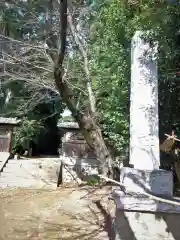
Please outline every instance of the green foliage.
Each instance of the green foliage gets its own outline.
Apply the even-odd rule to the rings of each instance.
[[[161,132],[165,132],[168,127],[172,123],[179,123],[180,113],[177,102],[180,100],[180,96],[177,85],[180,78],[168,73],[173,69],[179,69],[180,55],[180,6],[169,4],[165,1],[151,0],[137,1],[113,0],[88,0],[85,5],[73,2],[76,12],[73,16],[74,24],[83,27],[77,33],[85,44],[87,51],[91,82],[96,99],[97,109],[98,113],[97,118],[103,129],[103,131],[108,140],[108,145],[112,146],[118,154],[124,152],[128,145],[129,131],[129,100],[130,78],[130,45],[132,36],[136,30],[149,30],[145,37],[157,41],[159,45],[159,69],[160,89],[159,93],[160,99],[160,120]],[[9,34],[17,39],[28,40],[29,43],[38,45],[40,42],[44,42],[45,34],[53,33],[56,37],[55,29],[58,29],[57,22],[56,5],[53,6],[53,18],[48,20],[53,23],[53,29],[47,29],[48,24],[45,20],[49,8],[48,1],[17,1],[16,6],[8,9],[4,5],[1,12],[1,21],[3,28],[3,33]],[[12,116],[28,116],[28,120],[34,119],[39,120],[50,129],[56,124],[59,113],[62,113],[64,107],[59,96],[54,96],[48,95],[46,91],[42,93],[33,82],[31,87],[21,80],[19,84],[6,84],[5,90],[1,87],[5,97],[7,88],[11,89],[12,93],[12,98],[6,106],[4,97],[0,99],[0,108],[1,114],[8,114]],[[84,60],[69,30],[68,32],[68,46],[71,50],[71,54],[66,57],[64,66],[68,65],[68,83],[72,89],[74,103],[78,106],[81,111],[86,112],[89,106],[89,100],[87,92],[86,79],[86,75],[84,69]],[[44,70],[32,68],[25,68],[29,75],[33,73],[38,84],[44,79],[42,86],[50,79],[47,85],[52,87],[51,82],[52,76],[51,72],[45,75]],[[44,68],[48,66],[47,55],[43,55],[36,48],[37,54],[31,53],[27,56],[30,61],[36,61]],[[48,120],[52,115],[53,117],[52,121]],[[19,106],[27,106],[20,109]]]
[[[22,128],[16,130],[15,139],[15,148],[26,148],[29,142],[32,141],[37,144],[34,148],[41,150],[54,148],[59,139],[57,126],[57,121],[64,108],[64,105],[56,91],[54,90],[52,73],[49,71],[44,71],[49,65],[48,59],[42,54],[42,50],[40,50],[40,54],[36,49],[29,49],[29,45],[26,45],[27,42],[36,45],[38,41],[43,41],[44,27],[45,27],[44,14],[46,12],[48,1],[37,0],[39,1],[16,1],[16,4],[4,2],[0,3],[1,7],[0,12],[0,30],[2,35],[19,40],[17,41],[10,41],[12,40],[1,41],[3,51],[4,51],[7,62],[13,62],[13,59],[17,59],[16,63],[10,65],[6,64],[5,69],[7,75],[0,77],[0,115],[8,117],[17,117],[23,119],[23,123]],[[23,52],[25,56],[24,60],[18,55]],[[18,41],[23,41],[20,46]],[[37,64],[41,68],[35,68]],[[10,93],[10,97],[8,100],[8,93]],[[27,60],[31,65],[26,64]],[[42,149],[42,145],[46,146]],[[44,67],[43,72],[41,67]]]
[[[29,148],[30,141],[31,142],[37,143],[38,139],[38,134],[43,130],[43,126],[41,122],[34,120],[28,120],[28,118],[24,118],[23,117],[21,126],[16,128],[13,135],[13,146],[12,148],[14,153],[22,153],[24,150]]]
[[[94,6],[97,10],[94,12],[95,16],[91,18],[90,54],[91,58],[90,63],[92,77],[94,90],[96,92],[97,106],[101,116],[101,121],[103,125],[104,132],[108,139],[109,144],[118,152],[124,152],[128,142],[128,132],[129,110],[129,94],[130,72],[130,49],[129,40],[126,36],[127,26],[127,12],[123,4],[118,1],[115,0],[111,1],[106,1],[106,5],[101,3]]]
[[[89,176],[87,180],[87,185],[92,186],[98,185],[100,182],[100,178],[99,178],[96,176]]]
[[[127,23],[130,32],[140,29],[144,30],[148,30],[149,32],[145,37],[150,40],[158,41],[158,63],[159,85],[159,109],[160,119],[159,123],[160,127],[160,140],[164,137],[164,133],[171,131],[172,125],[175,124],[179,133],[180,129],[180,121],[179,106],[178,102],[180,101],[179,86],[180,78],[179,74],[180,64],[180,5],[168,3],[168,1],[164,1],[164,3],[159,1],[145,1],[137,8],[133,9],[129,9],[132,13],[131,17]]]
[[[179,68],[180,56],[179,58],[180,48],[180,6],[159,2],[161,1],[150,1],[146,0],[141,3],[129,4],[125,1],[114,0],[94,1],[93,6],[94,11],[91,18],[89,49],[91,71],[94,90],[96,92],[97,104],[98,109],[101,114],[101,121],[103,122],[104,132],[108,138],[108,142],[119,152],[124,152],[128,144],[129,130],[129,100],[130,78],[130,47],[131,39],[136,30],[149,30],[145,37],[150,40],[158,41],[159,47],[159,79],[160,89],[159,93],[160,99],[160,133],[164,133],[171,128],[172,123],[178,123],[180,118],[178,104],[174,104],[180,100],[180,94],[177,88],[178,80],[176,73]]]

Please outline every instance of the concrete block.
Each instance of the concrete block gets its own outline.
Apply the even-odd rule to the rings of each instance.
[[[176,213],[180,214],[180,199],[172,198],[166,198],[160,197],[161,201],[148,197],[144,195],[140,194],[133,195],[125,194],[121,191],[115,190],[112,194],[113,197],[116,203],[116,208],[120,210],[137,211],[147,212],[151,212],[155,213],[157,212],[172,213]],[[170,203],[166,201],[170,201],[172,203]]]
[[[116,212],[116,218],[114,224],[115,233],[115,237],[112,239],[119,240],[179,240],[180,238],[180,215],[176,214],[157,213],[153,214],[152,213],[136,212],[129,212],[118,210]]]
[[[152,192],[153,194],[171,196],[173,195],[173,176],[171,171],[159,170],[138,170],[133,168],[125,167],[121,169],[120,179],[120,183],[122,183],[125,187],[127,191],[128,192],[132,192],[144,194],[142,193],[146,192]]]

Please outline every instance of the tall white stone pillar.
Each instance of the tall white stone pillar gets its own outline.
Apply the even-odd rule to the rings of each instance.
[[[112,194],[116,203],[115,239],[120,239],[121,237],[120,232],[122,224],[122,212],[128,210],[140,213],[141,212],[173,212],[180,213],[180,206],[173,207],[172,204],[162,202],[148,197],[147,193],[158,195],[165,197],[172,198],[173,192],[173,179],[172,172],[159,169],[160,164],[159,141],[159,136],[158,99],[158,78],[157,74],[156,49],[143,39],[142,32],[137,31],[132,40],[131,79],[130,114],[130,162],[133,166],[133,168],[127,167],[122,167],[120,175],[120,182],[124,187],[124,191],[121,189],[115,189]],[[131,212],[129,218],[129,219],[133,219],[132,215],[135,214]],[[136,225],[134,229],[138,229]],[[149,239],[145,237],[142,239]]]
[[[157,45],[155,46],[144,40],[143,32],[137,31],[133,38],[131,47],[132,51],[131,55],[131,83],[130,106],[130,163],[134,168],[121,168],[120,181],[126,188],[129,192],[133,191],[142,193],[146,191],[149,191],[155,194],[164,194],[170,196],[172,195],[172,182],[173,180],[171,172],[165,171],[159,169],[160,163],[159,136],[158,96],[158,82],[157,59],[156,61],[157,53]]]
[[[134,36],[132,40],[131,51],[131,82],[130,105],[130,162],[134,167],[136,169],[144,170],[148,170],[159,169],[160,164],[159,147],[159,133],[158,102],[158,82],[157,63],[156,58],[157,50],[157,46],[151,46],[148,42],[143,39],[143,32],[137,31]]]

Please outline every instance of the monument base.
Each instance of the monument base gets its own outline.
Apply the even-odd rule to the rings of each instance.
[[[126,194],[123,192],[119,190],[115,190],[112,192],[112,196],[115,201],[117,209],[126,211],[149,212],[155,213],[159,212],[166,213],[180,213],[180,199],[174,198],[161,198],[161,201],[147,197],[147,196],[140,194],[136,194],[132,195]],[[168,202],[165,201],[167,200]]]
[[[176,240],[180,239],[179,223],[180,221],[180,214],[166,213],[158,213],[131,211],[122,211],[117,209],[115,215],[115,219],[113,223],[114,236],[113,240],[161,240]]]
[[[173,196],[173,176],[171,171],[159,170],[140,170],[128,167],[125,167],[121,169],[120,179],[120,183],[125,186],[126,192],[131,193],[135,193],[142,194],[145,192],[149,192],[156,195],[159,195],[171,197]]]

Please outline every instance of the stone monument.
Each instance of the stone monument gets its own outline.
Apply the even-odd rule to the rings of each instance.
[[[172,172],[159,169],[160,165],[159,133],[158,104],[158,80],[156,56],[157,52],[157,46],[151,44],[143,38],[143,32],[137,31],[132,40],[131,96],[130,97],[131,104],[130,109],[130,163],[132,167],[125,167],[121,169],[120,182],[124,187],[124,189],[115,189],[112,194],[116,204],[116,210],[114,226],[114,239],[117,240],[127,239],[150,240],[150,239],[157,240],[161,238],[174,240],[174,229],[171,236],[167,230],[172,231],[168,224],[175,217],[170,213],[180,213],[180,201],[172,197],[173,191],[173,181]],[[177,232],[179,231],[179,225],[175,227]],[[175,224],[173,221],[173,230]],[[179,221],[180,216],[176,221]]]
[[[152,46],[147,42],[143,38],[141,31],[137,31],[134,36],[132,40],[131,59],[131,82],[130,105],[130,164],[134,166],[134,168],[144,170],[144,169],[148,170],[159,169],[160,164],[159,149],[159,129],[158,106],[158,82],[157,63],[156,59],[157,51],[157,45]]]
[[[122,168],[120,179],[121,183],[125,184],[128,191],[135,191],[141,193],[145,191],[151,192],[155,194],[162,195],[172,196],[173,184],[173,180],[172,173],[168,171],[159,170],[160,162],[159,137],[159,127],[158,104],[158,73],[156,56],[157,58],[157,44],[153,44],[144,39],[146,38],[141,31],[137,31],[132,39],[131,64],[131,82],[130,105],[130,163],[134,168]]]
[[[130,210],[129,209],[148,211],[155,211],[158,209],[168,209],[169,207],[147,197],[147,193],[149,194],[172,198],[173,192],[173,179],[172,172],[159,169],[160,163],[159,134],[158,100],[158,76],[156,56],[157,56],[157,44],[153,44],[146,40],[145,39],[142,31],[137,31],[132,39],[131,78],[131,94],[130,99],[131,103],[130,110],[130,163],[133,167],[125,167],[121,169],[120,179],[120,183],[125,186],[126,194],[125,194],[118,190],[113,193],[116,200],[117,208]]]

